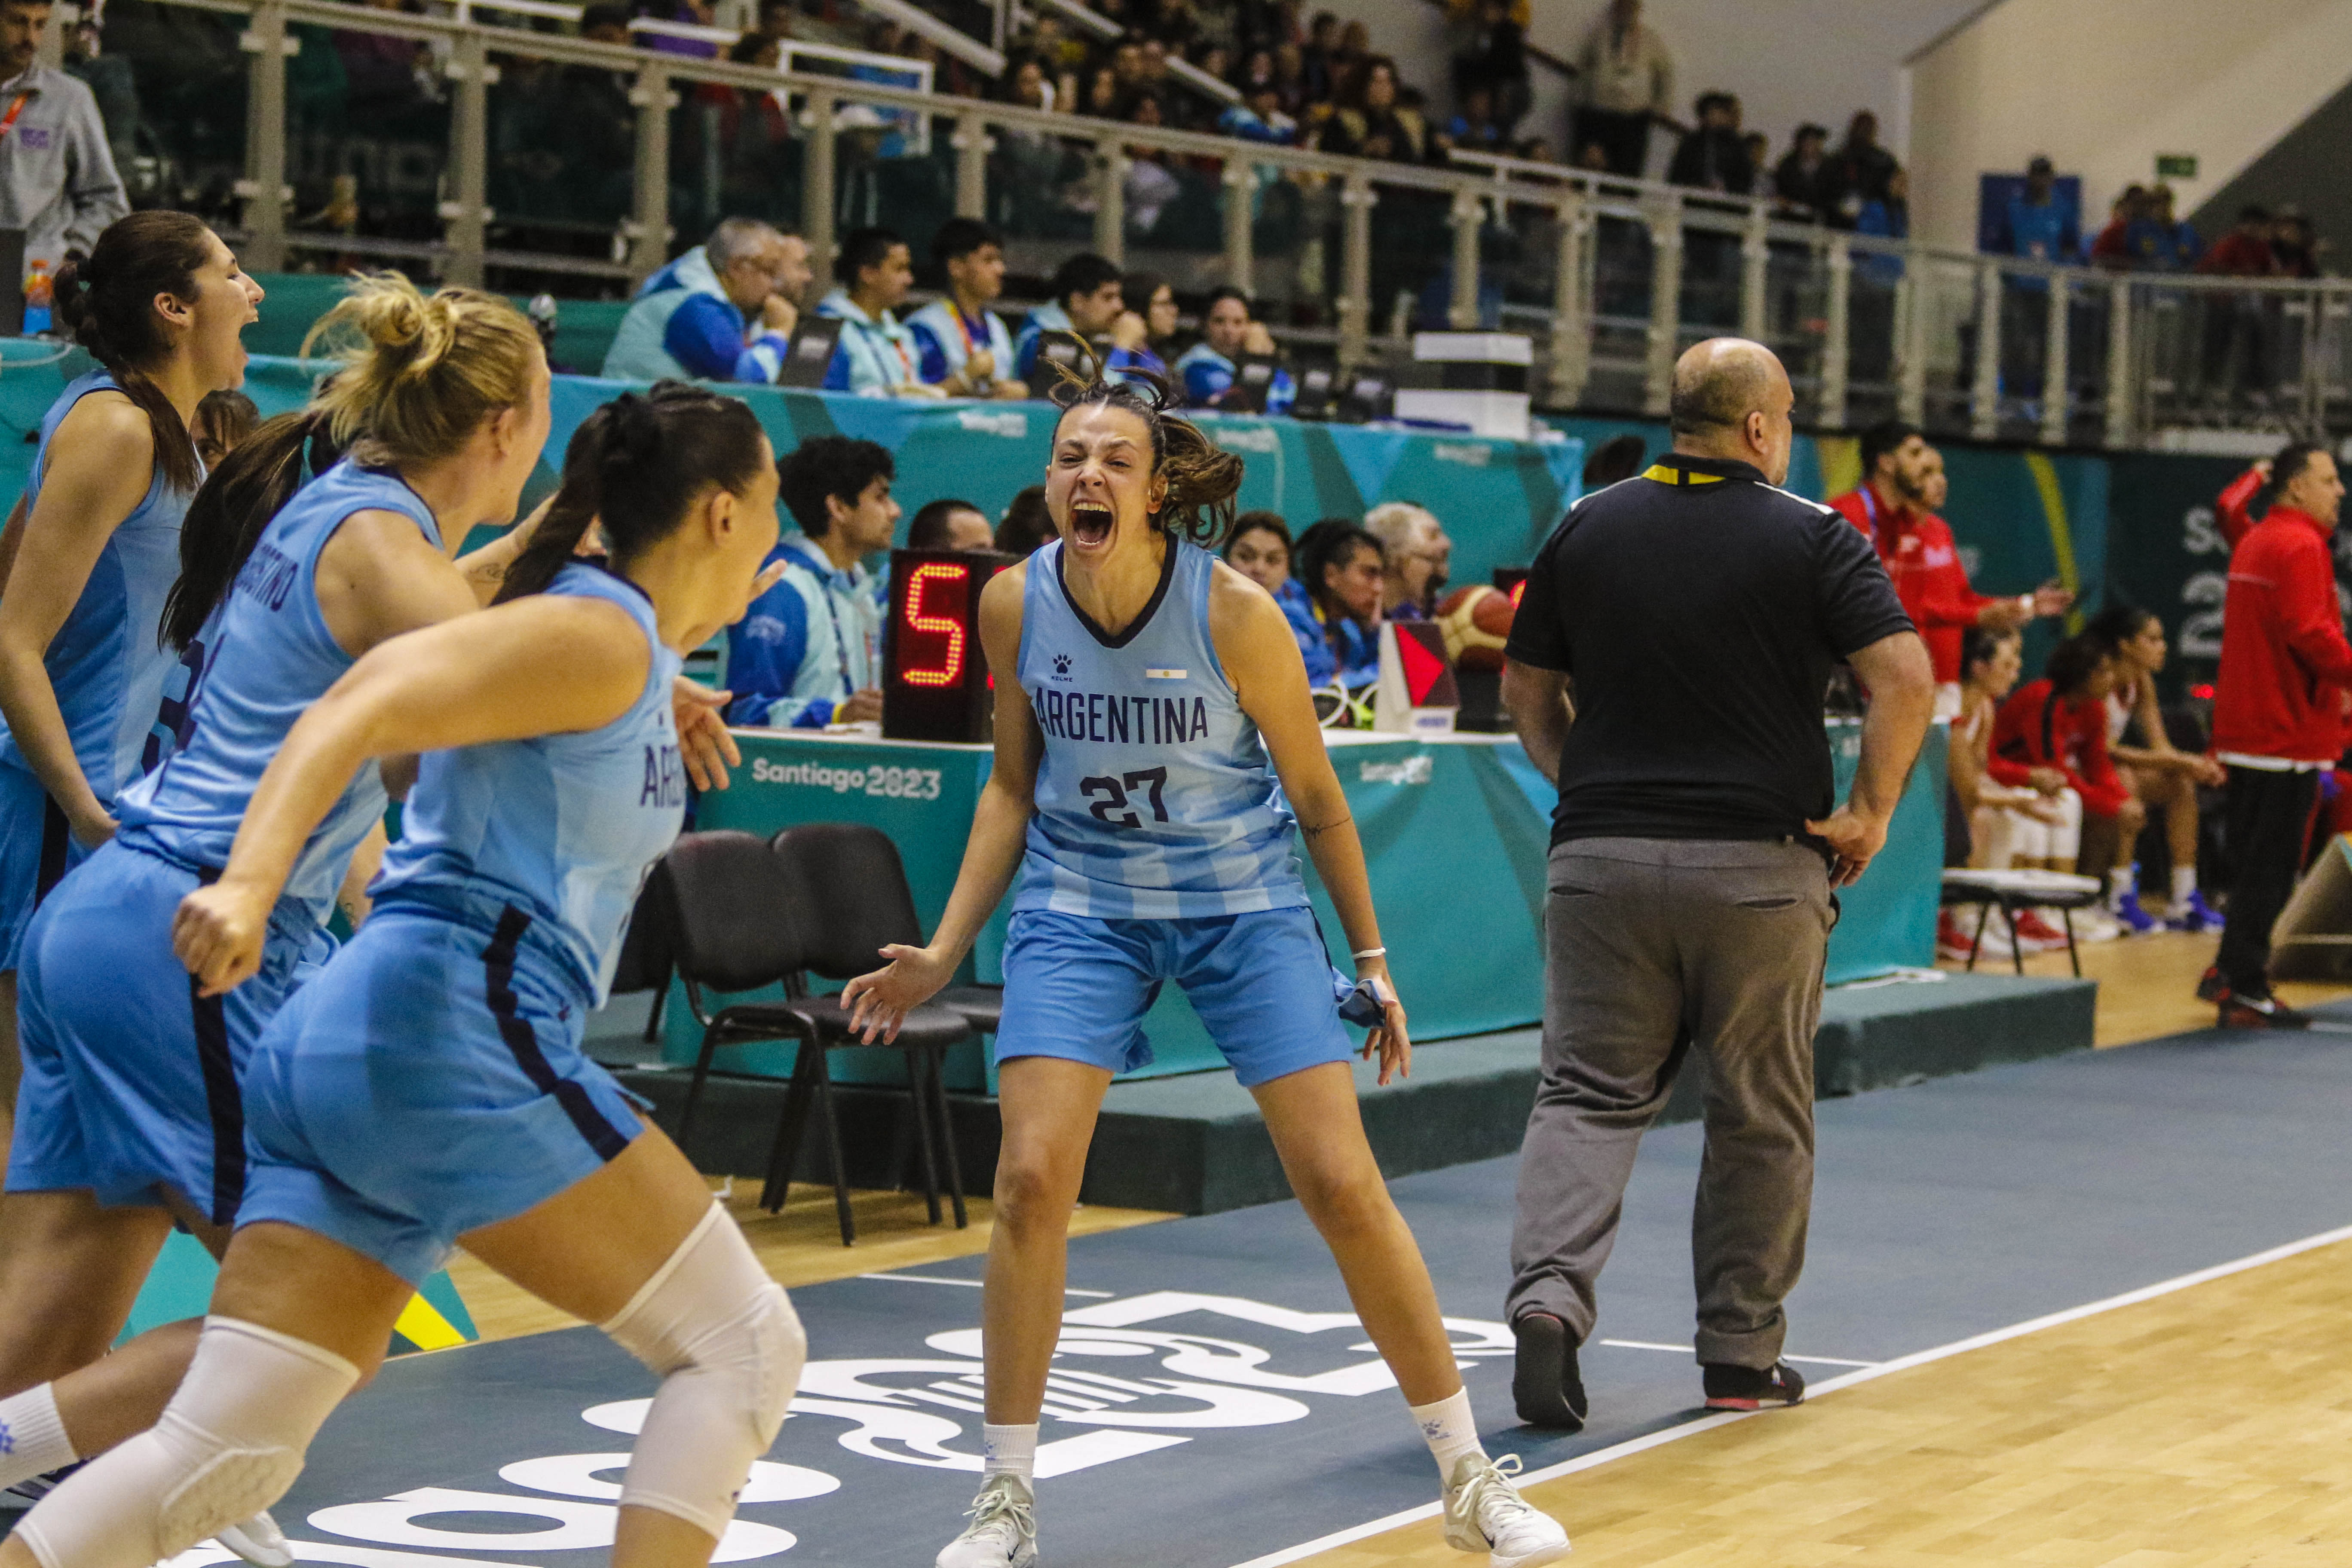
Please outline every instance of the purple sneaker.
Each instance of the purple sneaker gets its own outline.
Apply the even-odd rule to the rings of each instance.
[[[2196,932],[2221,930],[2225,923],[2222,915],[2207,904],[2200,889],[2192,891],[2179,910],[2170,915],[2165,922],[2168,928],[2177,931]]]
[[[2144,935],[2162,929],[2162,923],[2141,909],[2137,890],[2128,890],[2110,907],[2109,913],[2122,924],[2129,935]]]

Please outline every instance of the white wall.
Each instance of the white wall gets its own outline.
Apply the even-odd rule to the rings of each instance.
[[[2049,154],[2060,172],[2083,176],[2085,227],[2100,224],[2114,195],[2128,184],[2152,181],[2157,153],[2194,153],[2200,162],[2198,180],[2173,182],[2184,216],[2352,79],[2352,0],[2002,0],[1912,63],[1910,151],[1913,233],[1921,239],[1966,248],[1974,246],[1978,176],[1984,172],[2020,171],[2034,153]]]
[[[1769,135],[1775,158],[1787,149],[1793,127],[1810,119],[1840,132],[1853,110],[1868,107],[1879,115],[1886,140],[1898,136],[1897,74],[1902,61],[1981,4],[1981,0],[1772,0],[1764,5],[1727,0],[1647,0],[1643,19],[1659,31],[1676,58],[1676,116],[1687,121],[1692,100],[1702,90],[1720,88],[1742,98],[1746,127]],[[1368,23],[1377,48],[1396,56],[1405,75],[1444,103],[1446,72],[1440,9],[1426,0],[1309,0],[1308,14],[1321,8]],[[1606,9],[1606,0],[1533,0],[1531,42],[1572,62],[1590,29]],[[1552,74],[1538,64],[1538,106],[1523,131],[1559,142],[1566,95],[1542,99]]]

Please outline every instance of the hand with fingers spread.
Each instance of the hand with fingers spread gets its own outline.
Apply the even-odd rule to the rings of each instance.
[[[729,788],[729,767],[740,764],[740,754],[722,715],[732,692],[710,689],[681,676],[673,681],[674,719],[681,758],[696,790],[706,792]]]
[[[174,953],[198,983],[200,995],[209,997],[224,994],[258,972],[276,897],[268,890],[249,884],[225,879],[198,889],[184,896],[173,919],[173,938]]]
[[[934,948],[889,943],[878,951],[888,963],[886,967],[849,980],[842,994],[842,1005],[851,1010],[851,1029],[866,1044],[894,1042],[908,1013],[940,990],[951,978],[956,963]]]

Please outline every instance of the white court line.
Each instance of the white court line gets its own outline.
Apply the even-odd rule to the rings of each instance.
[[[883,1273],[868,1273],[856,1277],[864,1279],[919,1283],[980,1289],[984,1288],[984,1281],[936,1277]],[[1070,1288],[1065,1290],[1065,1295],[1096,1299],[1115,1299],[1116,1292]]]
[[[1612,1339],[1604,1339],[1595,1342],[1605,1347],[1696,1354],[1695,1346]],[[1873,1367],[1881,1363],[1850,1359],[1800,1355],[1783,1352],[1779,1359],[1785,1362],[1860,1368]]]
[[[2351,1225],[2108,1298],[1854,1371],[1809,1386],[1808,1400],[1885,1376],[2132,1305],[2352,1238]],[[1518,1476],[1520,1487],[1564,1477],[1737,1422],[1780,1414],[1776,1411],[1721,1412]],[[1318,1553],[1442,1514],[1443,1502],[1433,1502],[1250,1560],[1234,1568],[1279,1568]]]

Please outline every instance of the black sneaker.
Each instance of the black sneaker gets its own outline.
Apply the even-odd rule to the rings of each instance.
[[[2310,1016],[2266,995],[2255,995],[2231,992],[2225,993],[2219,1005],[2219,1026],[2227,1029],[2263,1028],[2280,1030],[2301,1030],[2310,1028],[2314,1021]]]
[[[2198,984],[2195,994],[2199,1000],[2210,1003],[2220,1003],[2231,993],[2227,982],[2217,965],[2212,965],[2204,972]]]
[[[1512,1323],[1517,1343],[1513,1391],[1517,1415],[1528,1426],[1573,1433],[1583,1428],[1590,1405],[1580,1380],[1576,1342],[1562,1321],[1548,1312],[1523,1313]]]
[[[1755,1411],[1768,1405],[1794,1405],[1802,1403],[1805,1386],[1801,1376],[1782,1362],[1768,1369],[1757,1369],[1724,1363],[1707,1363],[1703,1369],[1706,1408],[1717,1410]]]

